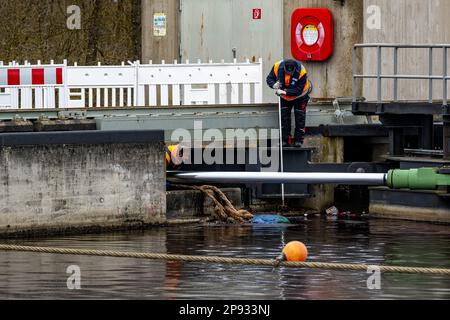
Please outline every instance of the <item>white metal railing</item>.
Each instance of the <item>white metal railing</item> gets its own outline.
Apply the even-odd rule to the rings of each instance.
[[[442,81],[442,105],[447,106],[448,100],[448,96],[447,83],[450,77],[447,73],[448,65],[448,51],[450,44],[400,44],[378,43],[368,43],[364,44],[356,44],[353,49],[353,60],[352,90],[353,102],[356,102],[356,79],[376,79],[376,99],[377,103],[382,103],[382,79],[393,79],[393,101],[398,101],[398,80],[404,79],[417,80],[428,80],[428,94],[427,98],[429,103],[433,103],[433,80],[437,80]],[[398,49],[428,49],[428,74],[417,75],[399,74],[398,69]],[[376,49],[376,74],[357,74],[357,50],[361,48],[369,48]],[[392,74],[382,74],[383,48],[389,48],[393,49],[393,70]],[[442,50],[442,57],[441,66],[442,74],[438,75],[433,75],[433,69],[434,64],[433,57],[433,50],[438,50]]]
[[[262,103],[263,76],[262,65],[262,59],[255,63],[246,62],[220,63],[200,63],[191,63],[187,60],[185,64],[167,64],[163,61],[159,64],[142,64],[138,61],[116,66],[104,66],[100,64],[96,66],[69,66],[65,60],[63,64],[52,64],[45,65],[38,63],[34,65],[27,63],[20,65],[14,62],[4,65],[0,61],[0,109],[88,108],[173,106],[206,104],[210,105],[219,104],[241,104]],[[34,78],[26,83],[8,83],[11,72],[23,74],[25,69],[33,69],[33,76],[36,69],[56,68],[62,68],[62,83],[43,83],[35,84]]]

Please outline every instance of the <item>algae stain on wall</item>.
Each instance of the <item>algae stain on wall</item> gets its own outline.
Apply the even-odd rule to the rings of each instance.
[[[340,137],[335,137],[331,138],[318,135],[314,135],[312,136],[307,136],[305,143],[305,147],[313,147],[314,149],[311,156],[311,162],[316,163],[344,163],[344,139]],[[328,207],[334,204],[334,200],[335,185],[315,185],[311,186],[312,192],[315,196],[311,198],[307,199],[302,202],[302,207],[316,211],[322,212]]]

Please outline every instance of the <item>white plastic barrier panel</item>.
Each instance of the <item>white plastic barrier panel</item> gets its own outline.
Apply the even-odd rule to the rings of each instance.
[[[133,98],[134,90],[136,83],[136,66],[98,66],[94,67],[80,66],[67,66],[68,107],[82,108],[103,107],[127,107],[135,106]]]
[[[139,107],[194,105],[239,104],[262,103],[262,59],[255,63],[236,63],[200,63],[191,64],[187,60],[185,64],[164,64],[141,64],[137,62],[115,66],[68,66],[66,62],[62,65],[28,65],[18,65],[14,63],[4,66],[0,62],[0,109],[82,108]]]
[[[0,93],[0,109],[7,109],[11,108],[12,104],[12,96],[8,89],[7,91]]]
[[[258,63],[223,63],[215,64],[211,62],[207,64],[189,64],[188,60],[186,64],[160,65],[141,65],[138,71],[139,86],[138,93],[138,103],[142,105],[157,106],[155,105],[167,106],[207,104],[245,104],[262,102],[262,60]]]
[[[53,64],[47,65],[31,65],[27,63],[24,65],[19,65],[15,63],[10,63],[7,67],[0,63],[0,109],[32,109],[55,108],[66,105],[64,85],[64,77],[65,65],[57,65]]]

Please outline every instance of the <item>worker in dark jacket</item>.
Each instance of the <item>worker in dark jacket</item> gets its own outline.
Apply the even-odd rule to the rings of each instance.
[[[292,108],[294,108],[295,120],[295,126],[294,147],[301,147],[303,143],[305,132],[306,110],[307,104],[309,100],[309,94],[312,90],[312,86],[307,76],[307,72],[304,66],[298,61],[290,59],[286,59],[275,64],[267,77],[267,82],[268,86],[276,90],[276,94],[281,97],[281,110],[282,136],[283,146],[289,146],[289,137],[291,133],[291,116]]]

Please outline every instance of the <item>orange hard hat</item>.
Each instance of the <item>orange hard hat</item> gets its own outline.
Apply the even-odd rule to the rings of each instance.
[[[184,156],[183,147],[179,145],[170,145],[166,147],[166,151],[165,156],[167,165],[171,164],[177,166],[181,165],[185,159],[184,160]]]

